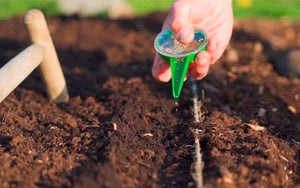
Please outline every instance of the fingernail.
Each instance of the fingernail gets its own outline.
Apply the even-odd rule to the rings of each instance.
[[[199,64],[203,66],[204,65],[208,64],[209,62],[209,58],[206,56],[200,56],[197,60]]]
[[[189,41],[190,35],[191,33],[189,29],[185,28],[184,28],[182,29],[181,29],[179,33],[177,35],[177,39],[181,42],[189,42],[188,39]]]
[[[209,54],[205,52],[200,52],[202,53],[198,54],[196,62],[198,63],[196,64],[203,65],[201,66],[208,64],[210,60],[210,58]]]

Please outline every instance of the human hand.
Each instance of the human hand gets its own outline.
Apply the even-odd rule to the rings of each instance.
[[[233,26],[233,15],[232,11],[231,0],[177,0],[171,7],[168,15],[164,23],[162,31],[170,27],[175,37],[182,43],[190,43],[194,38],[194,28],[198,28],[204,30],[207,34],[208,40],[207,51],[203,51],[197,54],[195,61],[191,62],[189,68],[189,75],[198,80],[202,79],[207,75],[210,65],[215,63],[220,58],[228,44],[231,37]],[[158,54],[156,54],[152,70],[152,74],[155,79],[162,82],[168,82],[171,78],[171,71],[170,64],[162,59]]]

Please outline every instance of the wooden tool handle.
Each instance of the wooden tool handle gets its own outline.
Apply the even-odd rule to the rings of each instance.
[[[45,18],[43,14],[40,10],[34,9],[27,12],[24,17],[24,22],[27,28],[32,41],[35,44],[37,44],[42,47],[43,51],[44,57],[40,65],[40,70],[45,86],[48,96],[52,100],[59,103],[66,102],[69,98],[66,83],[59,60],[57,56],[56,52]]]
[[[26,77],[39,65],[43,58],[43,49],[39,46],[35,44],[36,45],[32,45],[24,50],[16,56],[3,66],[0,70],[0,104]]]

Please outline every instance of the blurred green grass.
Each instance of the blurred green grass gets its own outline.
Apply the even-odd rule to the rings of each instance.
[[[149,13],[155,11],[168,11],[171,4],[176,0],[127,0],[128,3],[132,5],[135,10],[137,14],[144,14]]]
[[[289,17],[293,19],[300,19],[300,0],[234,0],[233,3],[234,15],[238,18],[242,17],[242,18],[246,17],[250,18],[265,17],[272,18]],[[24,14],[28,10],[32,8],[38,8],[44,11],[49,16],[61,14],[61,13],[57,5],[57,0],[0,0],[0,19],[7,19],[14,16]],[[137,14],[144,14],[155,11],[167,11],[174,0],[127,0],[134,8]],[[246,7],[245,4],[251,5]]]
[[[60,12],[57,6],[57,0],[0,0],[0,19],[7,19],[11,17],[24,14],[27,10],[34,8],[38,8],[42,10],[48,14],[49,15],[56,15],[60,13]]]
[[[248,7],[242,7],[241,5],[243,1],[244,0],[237,1],[239,0],[234,0],[233,3],[234,16],[237,17],[248,17],[252,18],[263,17],[274,18],[289,17],[293,19],[299,19],[300,17],[300,0],[252,0],[252,5]]]

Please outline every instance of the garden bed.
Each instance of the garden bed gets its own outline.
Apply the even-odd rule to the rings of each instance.
[[[58,105],[47,100],[38,71],[30,75],[0,106],[0,187],[176,187],[195,187],[190,170],[194,154],[194,128],[200,129],[200,142],[204,163],[203,176],[205,187],[292,187],[299,186],[300,126],[300,80],[279,76],[270,62],[277,60],[280,53],[284,50],[300,46],[300,23],[285,20],[277,21],[240,20],[236,22],[231,44],[220,61],[212,67],[209,75],[203,80],[197,82],[199,96],[204,96],[200,105],[205,117],[204,122],[196,123],[193,114],[193,95],[190,82],[185,83],[181,99],[177,102],[171,97],[171,83],[158,83],[151,77],[151,68],[154,55],[153,42],[154,38],[159,31],[166,14],[157,13],[132,20],[119,20],[113,21],[103,18],[84,19],[76,17],[59,17],[48,20],[49,27],[64,71],[71,98],[68,103]],[[30,43],[20,17],[0,22],[0,67]]]

